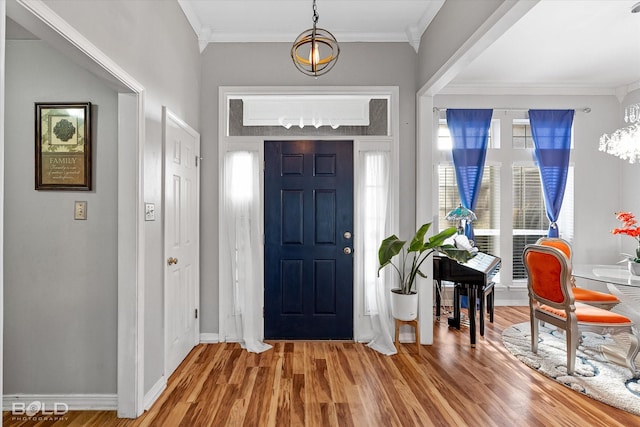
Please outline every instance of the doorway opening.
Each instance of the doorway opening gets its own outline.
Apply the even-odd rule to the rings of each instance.
[[[385,232],[397,233],[399,216],[398,199],[399,92],[397,87],[270,87],[242,88],[222,87],[220,91],[219,142],[219,306],[219,342],[235,341],[247,343],[247,339],[264,340],[266,327],[264,315],[271,307],[271,303],[265,300],[265,254],[267,206],[265,159],[268,140],[287,141],[311,140],[332,143],[347,140],[351,142],[353,169],[353,229],[337,231],[341,251],[347,247],[353,252],[345,258],[351,257],[353,269],[350,302],[352,309],[351,320],[345,321],[352,330],[351,338],[356,341],[369,341],[373,336],[371,316],[377,313],[367,301],[368,290],[376,279],[375,260],[365,266],[365,257],[375,257],[379,242],[365,238],[364,224],[368,221],[365,202],[367,192],[365,175],[370,168],[364,166],[371,161],[371,154],[378,154],[388,166],[389,173],[383,196],[389,197],[389,209],[385,214]],[[251,245],[253,256],[234,263],[241,240],[229,245],[229,238],[236,239],[243,236],[237,232],[239,217],[229,209],[244,192],[238,192],[228,179],[237,174],[229,169],[245,165],[246,172],[241,174],[247,182],[253,182],[243,200],[249,200],[253,207],[244,212],[252,218],[251,222],[255,245]],[[335,104],[337,108],[325,108],[321,111],[342,111],[344,115],[323,116],[322,125],[307,117],[304,109],[294,110],[281,107],[285,119],[279,126],[273,113],[275,109],[255,109],[247,116],[247,110],[238,107],[238,100],[259,100],[264,97],[270,103],[280,99],[291,108],[291,98],[298,100],[300,95],[304,95],[303,106],[316,99]],[[340,105],[349,97],[384,100],[384,126],[382,131],[377,119],[368,125],[348,125],[347,111]],[[365,120],[375,114],[371,110],[380,107],[376,102],[359,103],[368,106],[370,114],[357,114],[357,120]],[[344,119],[339,126],[326,126],[325,117],[336,121],[338,117]],[[344,244],[344,231],[351,231],[351,245]],[[374,135],[367,134],[363,127],[375,128]],[[247,324],[256,334],[247,338]],[[239,287],[239,283],[250,283],[246,288]],[[251,306],[242,313],[242,304]],[[321,310],[329,311],[323,301]],[[297,120],[291,114],[299,114]]]

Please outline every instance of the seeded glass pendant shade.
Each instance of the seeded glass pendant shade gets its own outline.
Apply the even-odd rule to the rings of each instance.
[[[337,61],[340,51],[338,43],[335,37],[328,31],[321,28],[317,28],[317,22],[319,17],[316,6],[316,0],[313,0],[313,27],[301,33],[295,40],[291,49],[291,55],[294,65],[303,73],[307,75],[317,77],[330,71]]]

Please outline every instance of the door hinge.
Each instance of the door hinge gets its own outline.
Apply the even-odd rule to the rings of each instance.
[[[199,160],[199,156],[196,155],[195,158],[195,166],[198,167]]]
[[[263,319],[265,316],[265,309],[263,306]]]
[[[198,319],[198,310],[196,307],[195,312],[195,318]]]

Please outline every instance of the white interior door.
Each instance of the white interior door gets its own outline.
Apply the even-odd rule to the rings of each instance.
[[[169,377],[197,343],[199,331],[197,316],[199,287],[199,173],[198,165],[199,151],[199,134],[166,109],[163,109],[165,174],[164,205],[164,213],[165,297],[165,378]]]

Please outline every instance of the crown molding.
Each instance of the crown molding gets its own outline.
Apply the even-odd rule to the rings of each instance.
[[[210,43],[262,43],[266,42],[273,43],[292,43],[300,33],[286,32],[277,33],[275,32],[255,32],[251,33],[243,32],[223,32],[215,31],[210,28],[204,28],[199,31],[198,39]],[[337,32],[331,31],[339,42],[410,42],[409,38],[406,32],[387,32],[383,33],[375,32]]]
[[[192,28],[196,36],[200,37],[200,34],[204,26],[202,24],[197,14],[192,7],[190,2],[182,0],[177,0],[181,8]]]
[[[461,85],[450,84],[438,92],[437,95],[518,95],[545,96],[559,95],[568,96],[617,96],[616,89],[603,87],[593,87],[560,85],[556,86],[552,85],[526,86],[472,85]]]
[[[632,92],[638,90],[640,90],[640,81],[638,81],[636,82],[631,84],[627,86],[627,88],[628,92]]]
[[[406,30],[407,40],[418,54],[421,39],[423,34],[426,30],[444,4],[445,0],[430,1],[424,13],[416,25],[409,26]]]
[[[623,102],[625,97],[630,93],[640,89],[640,81],[638,81],[628,85],[624,85],[616,88],[615,90],[615,94],[619,101],[619,102]]]
[[[198,41],[201,54],[209,43],[286,43],[291,44],[299,34],[297,33],[247,33],[215,32],[208,28],[202,28],[198,35]],[[377,33],[333,32],[339,43],[408,43],[418,52],[420,37],[414,38],[407,33]]]
[[[406,35],[409,43],[414,49],[416,53],[418,53],[422,34],[418,29],[416,26],[409,26],[406,30]]]

